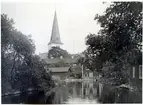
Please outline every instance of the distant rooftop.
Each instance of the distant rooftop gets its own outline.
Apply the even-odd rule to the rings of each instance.
[[[76,54],[71,55],[71,57],[55,58],[49,58],[47,57],[48,53],[40,53],[39,55],[41,59],[42,59],[49,64],[54,64],[60,61],[64,61],[66,63],[76,63],[78,60],[80,56]]]
[[[44,59],[48,64],[52,64],[56,63],[60,61],[64,61],[66,63],[76,63],[77,62],[77,58],[72,58],[74,59],[70,58],[62,58],[64,59],[56,58],[50,59],[46,58],[48,59]]]
[[[55,68],[57,67],[53,68],[55,67],[51,68],[48,69],[52,71],[50,72],[68,72],[70,67],[61,67]]]

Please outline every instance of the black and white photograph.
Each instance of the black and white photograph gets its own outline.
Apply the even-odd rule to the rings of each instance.
[[[142,43],[142,23],[143,21],[142,16],[143,14],[142,1],[95,1],[87,2],[87,0],[53,1],[48,0],[22,1],[23,2],[15,1],[7,2],[3,0],[1,2],[1,103],[4,104],[121,104],[133,104],[131,103],[142,104]]]

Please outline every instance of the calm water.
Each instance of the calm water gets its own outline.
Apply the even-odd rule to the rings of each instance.
[[[141,92],[132,92],[128,89],[126,88],[122,88],[114,89],[113,87],[101,84],[101,83],[90,81],[85,81],[83,82],[67,82],[63,83],[59,86],[55,88],[50,92],[46,93],[46,96],[44,96],[44,94],[36,92],[32,93],[24,94],[18,95],[20,96],[15,96],[3,97],[2,99],[2,103],[7,103],[5,104],[12,103],[20,103],[37,104],[45,104],[43,103],[52,104],[62,104],[67,103],[65,104],[72,103],[82,103],[80,104],[87,103],[141,103],[142,99],[141,94]]]

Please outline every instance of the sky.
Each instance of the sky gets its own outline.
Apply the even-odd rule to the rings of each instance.
[[[61,41],[65,44],[61,47],[66,50],[70,53],[72,54],[79,53],[85,50],[87,46],[85,44],[85,40],[86,36],[90,33],[95,34],[97,34],[100,28],[100,24],[96,23],[98,22],[94,20],[95,15],[98,14],[102,15],[106,9],[110,4],[111,3],[107,3],[103,4],[104,3],[97,1],[99,2],[92,2],[88,3],[84,2],[73,2],[67,3],[69,2],[48,3],[42,2],[38,3],[34,2],[2,2],[1,5],[1,12],[7,14],[9,18],[13,18],[15,22],[15,27],[23,33],[27,35],[31,35],[34,42],[36,46],[36,52],[37,54],[47,52],[48,50],[48,44],[50,40],[54,15],[56,9],[61,40]]]

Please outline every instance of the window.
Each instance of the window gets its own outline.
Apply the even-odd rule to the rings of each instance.
[[[134,79],[135,77],[135,67],[133,67],[132,75]]]
[[[142,65],[139,65],[139,79],[142,79]]]

